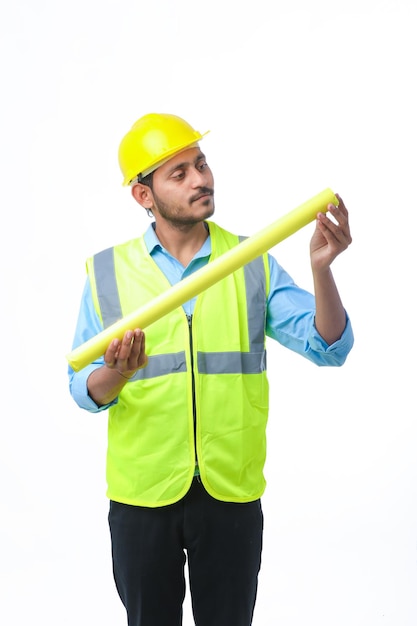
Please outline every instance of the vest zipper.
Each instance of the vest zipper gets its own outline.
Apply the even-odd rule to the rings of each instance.
[[[196,408],[195,385],[194,366],[193,344],[192,329],[192,315],[187,315],[188,324],[189,328],[190,352],[191,360],[191,371],[192,393],[192,405],[193,413],[194,435],[195,452],[195,456],[196,468],[198,464],[197,451],[197,442],[196,423],[197,419]]]

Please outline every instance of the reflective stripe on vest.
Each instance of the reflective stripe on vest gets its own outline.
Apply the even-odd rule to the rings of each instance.
[[[249,352],[197,352],[198,372],[205,374],[255,374],[266,370],[266,354],[264,345],[266,305],[266,280],[264,263],[262,255],[244,266],[245,285],[248,317],[249,347]],[[103,324],[105,328],[122,318],[122,311],[115,272],[113,247],[100,252],[94,256],[94,265],[97,293]],[[184,351],[176,353],[149,356],[147,367],[136,372],[131,381],[147,379],[174,373],[186,371],[186,357]],[[239,237],[240,242],[245,238]]]

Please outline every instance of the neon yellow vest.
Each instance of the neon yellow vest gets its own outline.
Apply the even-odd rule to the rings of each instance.
[[[108,498],[124,503],[150,507],[169,505],[179,500],[187,493],[193,478],[197,459],[202,482],[209,493],[216,499],[234,502],[247,502],[259,498],[265,490],[264,470],[269,391],[266,373],[265,330],[266,301],[269,284],[268,260],[265,254],[214,285],[197,297],[191,326],[182,306],[145,328],[148,363],[123,389],[116,404],[109,409],[107,464]],[[171,285],[150,256],[142,237],[102,252],[86,261],[97,311],[106,326],[150,301]],[[209,221],[212,248],[211,261],[239,243],[239,238]]]

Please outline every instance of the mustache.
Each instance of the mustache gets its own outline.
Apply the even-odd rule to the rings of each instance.
[[[197,193],[193,196],[190,199],[190,203],[191,203],[199,199],[203,196],[209,195],[212,196],[214,195],[214,190],[213,188],[205,187],[200,187],[198,193]]]

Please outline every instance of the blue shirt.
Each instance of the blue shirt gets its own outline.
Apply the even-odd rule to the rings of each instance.
[[[296,285],[291,277],[277,262],[274,257],[268,255],[270,271],[270,290],[267,303],[266,335],[293,351],[303,356],[319,366],[339,366],[343,364],[353,345],[353,334],[349,318],[346,315],[346,327],[340,339],[331,345],[327,344],[318,333],[314,325],[315,307],[314,295]],[[158,239],[152,223],[144,234],[145,245],[153,259],[172,285],[187,277],[207,264],[211,253],[211,240],[209,236],[186,268],[162,246]],[[77,347],[103,330],[102,323],[95,310],[89,280],[87,279],[84,290],[72,348]],[[104,358],[101,357],[77,373],[69,367],[70,392],[77,404],[82,408],[92,412],[106,410],[110,404],[98,407],[88,394],[87,379],[91,372],[104,364]],[[183,304],[186,315],[193,315],[196,297]]]

